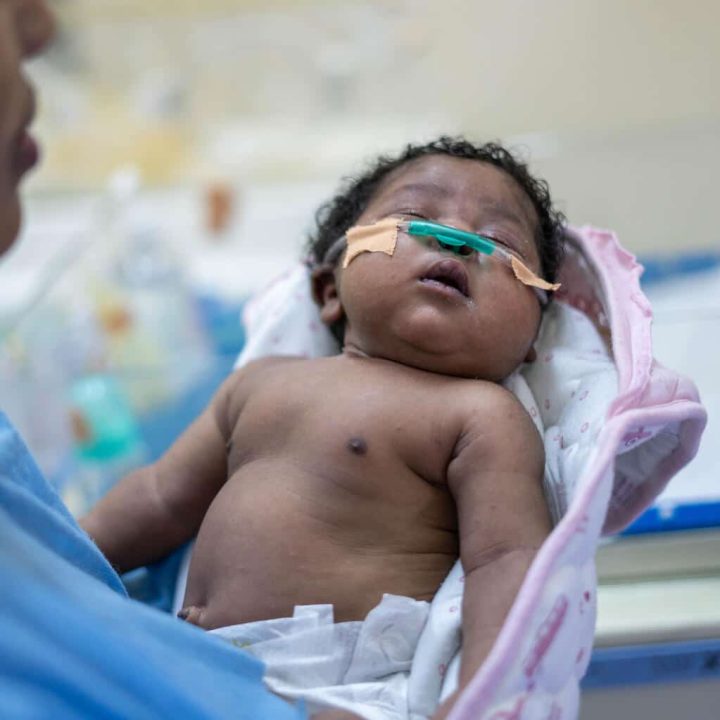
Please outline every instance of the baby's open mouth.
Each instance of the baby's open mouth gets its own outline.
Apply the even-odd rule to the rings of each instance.
[[[459,293],[465,297],[469,297],[469,285],[467,273],[462,263],[455,260],[446,259],[438,262],[432,265],[428,271],[420,278],[421,282],[428,284],[437,284],[453,290]]]

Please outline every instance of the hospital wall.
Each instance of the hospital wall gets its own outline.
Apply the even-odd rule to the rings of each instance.
[[[120,164],[135,163],[151,185],[178,185],[222,175],[248,183],[326,181],[329,187],[374,154],[443,132],[463,132],[476,139],[502,139],[526,152],[535,168],[547,177],[558,200],[572,221],[614,227],[631,249],[649,251],[717,246],[714,228],[715,169],[720,161],[720,95],[716,90],[720,45],[716,39],[720,8],[711,1],[542,0],[538,2],[367,0],[209,0],[200,4],[189,0],[66,0],[60,6],[62,35],[53,55],[33,69],[44,90],[40,128],[47,141],[47,162],[31,186],[38,192],[97,189]]]

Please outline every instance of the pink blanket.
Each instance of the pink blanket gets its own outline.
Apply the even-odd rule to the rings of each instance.
[[[639,285],[640,267],[633,256],[622,249],[614,234],[586,227],[571,233],[571,249],[563,269],[564,301],[584,311],[608,339],[617,371],[617,389],[579,474],[571,480],[575,489],[566,510],[536,558],[489,658],[463,693],[449,720],[535,720],[539,719],[568,720],[578,717],[579,685],[590,659],[596,608],[596,586],[594,556],[600,534],[620,531],[649,505],[676,472],[694,457],[707,418],[693,383],[660,365],[652,357],[651,331],[652,311]]]

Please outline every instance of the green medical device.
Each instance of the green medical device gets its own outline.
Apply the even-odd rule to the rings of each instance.
[[[409,234],[416,236],[430,236],[435,238],[441,243],[459,254],[460,248],[467,247],[486,255],[491,255],[498,251],[501,255],[505,256],[504,252],[498,248],[497,244],[490,239],[480,235],[441,224],[423,220],[414,220],[401,223],[399,227]]]

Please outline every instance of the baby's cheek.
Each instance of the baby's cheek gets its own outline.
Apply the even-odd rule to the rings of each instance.
[[[352,324],[361,323],[365,325],[375,317],[383,316],[387,313],[389,300],[387,291],[372,273],[358,273],[350,282],[346,282],[341,292],[341,301],[346,315]]]
[[[516,293],[502,293],[499,287],[495,293],[490,295],[487,303],[479,302],[476,331],[480,337],[488,339],[499,355],[509,359],[519,355],[524,356],[536,337],[540,319],[539,305],[534,298],[526,298]]]
[[[524,346],[530,344],[534,341],[538,331],[541,315],[539,303],[536,299],[531,297],[529,302],[526,300],[516,303],[512,311],[512,314],[508,324],[512,328],[516,341]]]
[[[359,305],[373,306],[387,302],[392,296],[400,281],[401,275],[398,268],[391,265],[393,259],[386,256],[378,257],[379,253],[366,253],[353,261],[356,267],[349,266],[345,271],[344,282],[349,300]]]

